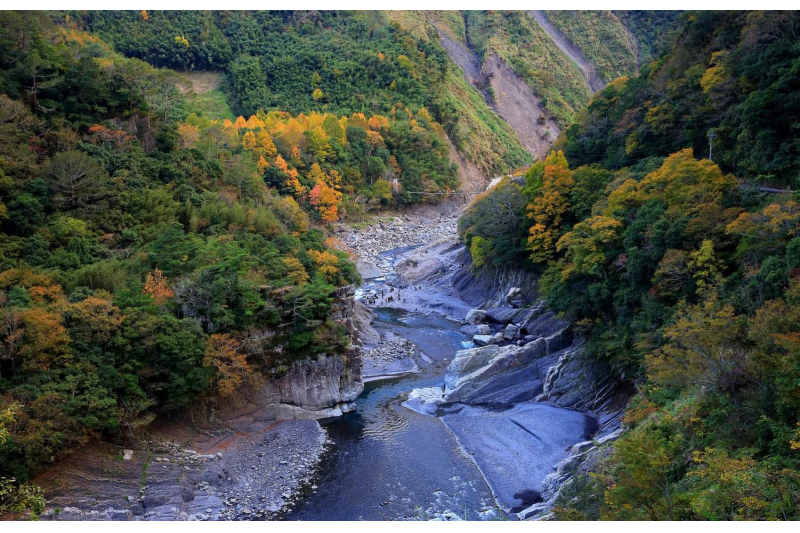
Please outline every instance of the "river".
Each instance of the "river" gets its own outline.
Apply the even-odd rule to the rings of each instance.
[[[459,450],[456,440],[439,419],[418,414],[400,405],[413,388],[441,386],[446,366],[456,351],[465,347],[465,336],[458,332],[460,325],[435,314],[427,315],[396,309],[378,308],[373,326],[383,334],[390,332],[414,342],[426,355],[418,361],[422,369],[420,373],[394,379],[369,382],[356,402],[356,410],[334,420],[322,421],[333,443],[323,460],[313,485],[302,494],[293,510],[282,516],[288,520],[394,520],[429,519],[448,511],[470,520],[491,518],[499,515],[490,491],[475,464]],[[407,248],[381,254],[383,260],[390,260]],[[379,280],[366,283],[364,288],[374,288],[383,282]]]

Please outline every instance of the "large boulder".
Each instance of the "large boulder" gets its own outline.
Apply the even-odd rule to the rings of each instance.
[[[512,340],[516,339],[519,335],[519,327],[513,324],[508,324],[505,329],[503,333],[504,338],[508,340]]]
[[[440,258],[433,255],[429,256],[413,255],[400,261],[395,266],[395,271],[397,275],[397,283],[400,287],[405,288],[412,285],[416,285],[437,275],[447,271],[447,265]]]
[[[479,324],[485,320],[487,316],[487,312],[482,309],[471,309],[466,315],[464,321],[466,324],[475,325]]]
[[[512,322],[520,310],[509,307],[502,306],[490,309],[487,311],[487,315],[490,320],[503,324],[507,324]]]
[[[525,334],[537,337],[547,337],[552,335],[559,331],[564,330],[569,324],[565,321],[557,319],[554,312],[545,309],[543,312],[533,315],[521,324],[522,330]]]
[[[486,346],[491,344],[495,344],[495,340],[493,336],[488,334],[478,334],[473,336],[472,340],[476,345],[481,346]]]
[[[484,324],[480,324],[478,325],[465,325],[460,328],[460,332],[466,335],[490,335],[491,331],[488,325]]]
[[[418,413],[430,416],[435,416],[439,407],[444,403],[443,396],[443,392],[441,387],[427,387],[429,388],[414,389],[409,393],[406,401],[402,403],[403,406]]]
[[[540,340],[521,347],[512,345],[501,347],[491,345],[459,351],[448,366],[445,377],[445,391],[444,400],[449,403],[456,402],[468,403],[475,400],[489,389],[495,390],[494,382],[499,381],[499,377],[510,370],[529,365],[532,361],[545,355],[546,342]],[[520,379],[527,384],[532,382],[528,377]],[[503,388],[509,388],[508,383],[503,383]]]

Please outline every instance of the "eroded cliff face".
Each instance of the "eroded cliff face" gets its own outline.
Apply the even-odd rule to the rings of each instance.
[[[538,300],[538,277],[533,273],[523,269],[512,267],[497,269],[486,269],[476,270],[472,268],[471,255],[462,245],[455,260],[458,268],[453,274],[453,286],[462,300],[475,307],[487,309],[502,307],[507,305],[506,298],[510,289],[518,287],[521,291],[521,296],[526,304],[530,304]]]
[[[315,359],[299,361],[293,364],[286,373],[276,379],[268,380],[262,389],[262,397],[266,414],[277,419],[319,419],[339,416],[353,409],[353,402],[363,390],[361,350],[358,344],[358,332],[355,326],[356,309],[355,290],[352,285],[337,289],[332,318],[346,328],[353,344],[343,354],[329,355],[322,355]]]
[[[440,30],[439,34],[441,43],[452,59],[462,70],[467,81],[480,92],[489,107],[513,129],[524,149],[536,157],[544,157],[561,131],[559,126],[544,110],[541,100],[525,82],[494,52],[488,55],[481,64],[480,58],[467,47],[451,38],[448,34]],[[491,86],[491,95],[487,89]]]

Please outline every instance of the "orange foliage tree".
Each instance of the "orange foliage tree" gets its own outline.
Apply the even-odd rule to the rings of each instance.
[[[211,334],[207,340],[205,349],[204,366],[215,369],[215,379],[218,392],[225,397],[231,394],[252,374],[252,369],[247,362],[246,357],[241,351],[241,343],[227,334]]]

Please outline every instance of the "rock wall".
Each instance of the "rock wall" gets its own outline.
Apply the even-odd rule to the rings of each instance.
[[[538,278],[534,273],[518,268],[511,267],[498,269],[483,269],[476,271],[472,268],[471,257],[468,250],[463,245],[456,259],[459,269],[453,273],[452,284],[461,299],[473,306],[487,309],[507,305],[506,296],[511,288],[517,287],[521,289],[523,298],[526,303],[535,302],[538,298]]]
[[[355,290],[352,285],[337,289],[331,318],[346,327],[353,343],[344,354],[330,355],[322,355],[315,359],[299,361],[293,364],[285,374],[275,379],[267,381],[261,392],[266,414],[277,419],[319,419],[339,416],[353,409],[353,403],[364,388],[361,371],[362,365],[361,352],[356,325],[356,311]]]
[[[453,433],[466,452],[472,454],[502,508],[524,519],[546,518],[562,488],[570,483],[575,473],[588,469],[605,450],[603,444],[621,435],[621,420],[629,394],[605,366],[585,357],[585,341],[579,336],[575,336],[571,324],[558,318],[538,296],[538,280],[534,274],[515,268],[476,271],[472,269],[469,253],[462,248],[448,270],[450,280],[458,297],[478,308],[465,313],[463,333],[474,334],[473,341],[480,347],[459,351],[447,369],[444,388],[419,389],[412,392],[404,405],[420,413],[439,417]],[[436,270],[419,261],[414,273]],[[520,469],[520,457],[525,457],[525,467]]]

